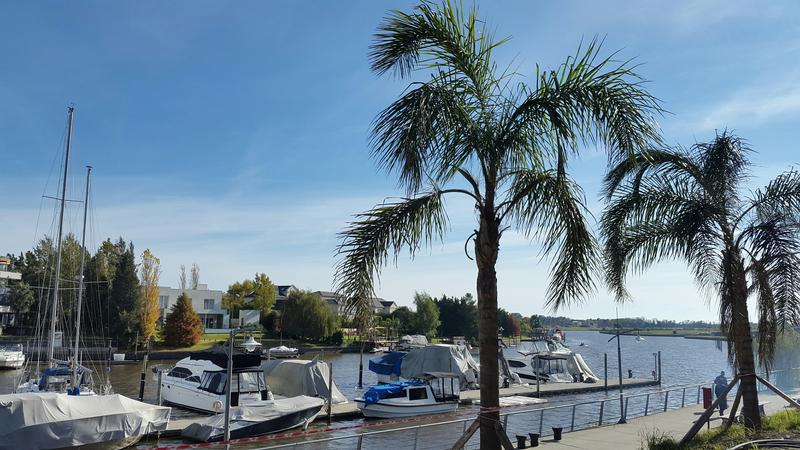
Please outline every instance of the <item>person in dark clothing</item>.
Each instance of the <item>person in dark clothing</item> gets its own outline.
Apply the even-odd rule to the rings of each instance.
[[[719,400],[718,404],[720,412],[720,416],[724,415],[724,410],[727,409],[727,400],[726,395],[722,395],[726,388],[728,384],[728,380],[725,376],[725,372],[723,371],[716,377],[714,381],[714,392]]]

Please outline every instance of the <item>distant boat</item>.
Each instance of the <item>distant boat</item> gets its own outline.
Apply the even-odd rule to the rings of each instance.
[[[18,344],[14,347],[0,347],[0,369],[14,369],[21,368],[25,361],[25,356],[22,350],[22,344]]]
[[[281,345],[279,346],[270,348],[267,353],[268,359],[275,358],[293,358],[298,356],[299,352],[297,348],[292,348]]]
[[[637,330],[637,335],[635,339],[638,342],[644,342],[645,340],[646,339],[640,336],[638,331]]]

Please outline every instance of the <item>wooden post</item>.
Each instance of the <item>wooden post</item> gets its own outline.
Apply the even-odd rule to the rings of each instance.
[[[157,398],[158,402],[157,403],[159,406],[162,405],[162,379],[163,371],[159,369],[158,372],[157,383]]]
[[[451,450],[462,450],[469,440],[480,427],[480,417],[478,417],[472,423],[466,430],[462,436],[457,440],[451,448]]]
[[[763,384],[789,403],[792,407],[796,408],[800,408],[800,404],[788,396],[776,387],[769,382],[762,378],[756,375],[757,380],[758,380]]]
[[[661,384],[662,382],[662,371],[661,356],[661,352],[659,349],[658,354],[658,359],[657,357],[658,365],[657,373],[658,377],[658,383]]]
[[[721,398],[725,397],[735,384],[739,382],[740,377],[736,375],[726,388],[717,398],[712,404],[695,422],[680,442],[680,446],[685,446],[697,433],[708,420],[711,416],[716,408],[717,408]]]
[[[539,355],[535,355],[534,358],[534,372],[536,376],[536,380],[537,398],[540,398],[540,374],[538,366],[539,366],[538,361],[539,363],[538,356]]]
[[[730,427],[732,423],[735,418],[736,412],[738,409],[739,403],[741,399],[742,393],[741,385],[738,387],[736,396],[731,408],[728,419],[723,425],[723,427],[726,431]]]
[[[607,353],[604,353],[604,390],[606,394],[608,391],[608,362]]]

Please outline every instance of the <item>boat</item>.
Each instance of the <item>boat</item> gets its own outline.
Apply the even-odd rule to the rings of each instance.
[[[429,343],[426,336],[422,335],[403,335],[398,341],[395,348],[396,351],[410,351],[419,348],[423,348],[429,345]]]
[[[44,450],[76,447],[109,450],[121,449],[136,444],[144,435],[165,430],[169,422],[170,408],[143,403],[117,394],[97,396],[76,396],[52,392],[48,393],[0,395],[0,449],[17,449]]]
[[[466,347],[447,344],[435,344],[413,349],[408,352],[392,352],[370,358],[368,365],[369,370],[377,374],[378,383],[394,383],[399,381],[416,379],[428,372],[444,372],[457,374],[461,391],[479,387],[479,366]]]
[[[223,411],[226,398],[225,391],[227,380],[227,366],[228,356],[226,350],[220,347],[216,347],[209,350],[193,352],[187,357],[180,360],[169,370],[162,373],[161,386],[162,399],[166,403],[188,409],[209,413],[218,413]],[[231,406],[248,405],[271,399],[272,394],[265,380],[264,374],[260,367],[261,361],[260,355],[235,351],[232,356],[233,366],[233,378]]]
[[[637,330],[637,335],[635,339],[636,342],[644,342],[645,340],[645,338],[644,338],[640,335],[638,331]]]
[[[543,335],[533,339],[522,340],[517,347],[517,351],[523,358],[507,358],[510,369],[519,376],[521,380],[528,382],[560,382],[565,383],[574,382],[593,383],[599,381],[580,354],[574,352],[564,345],[562,339],[549,335]]]
[[[23,367],[25,360],[25,356],[23,352],[21,344],[18,344],[13,347],[0,347],[0,369],[17,369]]]
[[[453,412],[457,410],[460,397],[459,392],[459,375],[454,373],[430,372],[417,379],[373,386],[360,398],[355,399],[356,405],[365,417],[372,418],[400,418]]]
[[[270,348],[267,352],[267,359],[278,358],[294,358],[298,356],[299,352],[297,348],[289,347],[283,345],[278,346]]]
[[[331,378],[331,366],[315,356],[312,360],[292,359],[277,359],[266,361],[261,366],[264,372],[270,390],[276,399],[281,398],[294,397],[303,395],[328,399],[333,404],[340,404],[348,402],[347,398],[341,393],[336,384]]]
[[[252,405],[246,405],[230,408],[230,439],[237,439],[275,433],[299,427],[307,428],[320,412],[325,403],[324,399],[302,395],[294,397],[267,401]],[[212,442],[224,440],[225,426],[225,414],[218,414],[199,420],[187,426],[181,433],[182,437],[203,442]]]
[[[254,352],[262,347],[261,343],[255,340],[254,336],[249,336],[241,346],[246,352],[250,353]]]

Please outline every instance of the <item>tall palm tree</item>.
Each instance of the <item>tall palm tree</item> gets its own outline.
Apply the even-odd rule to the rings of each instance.
[[[379,76],[390,72],[405,80],[417,73],[423,81],[411,81],[402,96],[377,116],[372,131],[373,154],[383,169],[399,174],[399,184],[407,191],[404,198],[390,199],[357,217],[341,235],[335,287],[353,309],[365,311],[374,292],[374,280],[391,254],[394,259],[406,248],[413,257],[421,247],[441,239],[449,227],[443,198],[448,195],[463,195],[473,201],[478,224],[472,236],[477,272],[482,420],[481,448],[495,448],[498,398],[497,281],[495,268],[501,236],[509,227],[542,239],[544,253],[554,257],[546,303],[553,308],[578,300],[593,290],[592,274],[598,267],[599,248],[588,225],[582,190],[567,174],[567,160],[587,141],[607,146],[611,161],[620,161],[659,138],[653,115],[660,112],[659,102],[644,89],[631,64],[599,57],[599,43],[593,42],[553,71],[536,70],[533,85],[523,84],[515,72],[498,70],[491,53],[506,40],[495,41],[473,10],[463,11],[447,2],[440,5],[422,3],[409,13],[392,11],[378,29],[370,54],[372,68]]]
[[[620,301],[630,297],[624,285],[627,271],[641,272],[656,262],[676,258],[686,261],[699,285],[718,299],[721,328],[729,343],[727,356],[740,375],[744,418],[749,427],[760,427],[752,334],[748,314],[748,298],[755,298],[758,314],[758,362],[768,371],[774,355],[776,335],[787,327],[798,323],[800,283],[800,237],[798,223],[800,216],[800,173],[793,171],[783,173],[762,189],[748,194],[743,185],[748,177],[750,149],[740,138],[723,131],[712,142],[697,144],[689,149],[651,150],[619,163],[607,174],[604,190],[611,203],[602,215],[601,228],[605,242],[606,280]]]

